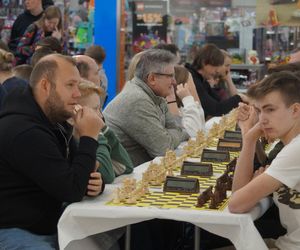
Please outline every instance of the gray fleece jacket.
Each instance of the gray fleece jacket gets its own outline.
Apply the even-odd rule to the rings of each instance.
[[[187,140],[189,137],[186,132],[176,125],[175,121],[172,115],[168,110],[165,99],[154,94],[150,87],[136,76],[131,81],[127,82],[123,90],[111,101],[103,112],[106,123],[115,133],[133,161],[135,167],[158,156],[163,156],[168,149],[174,149],[183,141]]]

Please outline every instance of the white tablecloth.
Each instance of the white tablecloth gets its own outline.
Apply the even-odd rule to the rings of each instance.
[[[87,236],[103,232],[131,224],[155,218],[166,219],[189,222],[215,234],[230,239],[237,249],[244,250],[263,250],[268,249],[252,221],[261,216],[270,205],[270,200],[266,198],[254,207],[250,213],[244,214],[232,214],[226,209],[223,211],[214,211],[175,209],[163,209],[155,207],[143,207],[109,206],[104,204],[112,199],[112,192],[123,178],[129,177],[128,176],[121,176],[116,179],[115,184],[107,185],[104,193],[100,196],[96,198],[87,198],[81,202],[71,204],[65,210],[58,224],[58,232],[60,249],[64,249],[71,241],[85,238]],[[140,179],[142,173],[148,164],[144,164],[135,170],[134,174],[128,175]]]

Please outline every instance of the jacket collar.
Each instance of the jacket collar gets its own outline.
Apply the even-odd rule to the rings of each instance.
[[[165,98],[161,97],[156,95],[150,87],[143,81],[139,78],[138,77],[134,77],[130,82],[138,86],[145,91],[148,95],[153,101],[156,105],[160,105],[162,103],[166,102]]]

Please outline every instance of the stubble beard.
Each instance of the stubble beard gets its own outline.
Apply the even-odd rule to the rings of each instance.
[[[63,122],[72,117],[73,115],[72,113],[66,110],[65,110],[63,101],[57,92],[54,87],[52,88],[51,89],[50,94],[45,104],[45,111],[48,118],[53,124]]]

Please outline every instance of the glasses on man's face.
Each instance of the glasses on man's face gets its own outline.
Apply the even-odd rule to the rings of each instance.
[[[174,73],[170,73],[170,74],[167,73],[153,72],[153,74],[164,76],[168,77],[169,78],[174,78],[175,77]]]

